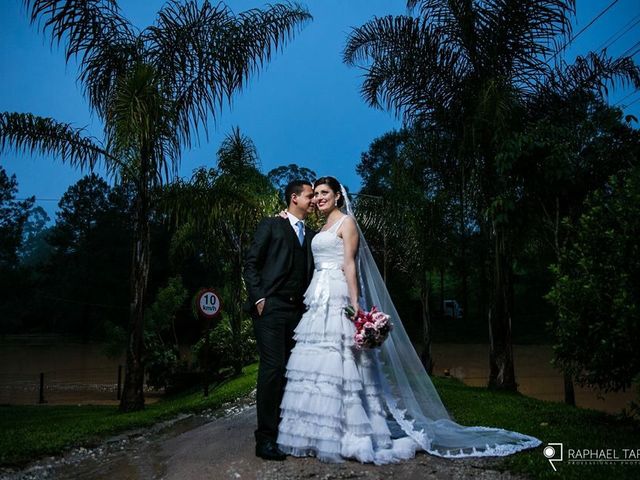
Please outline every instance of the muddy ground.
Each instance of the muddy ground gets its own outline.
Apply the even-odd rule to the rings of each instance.
[[[219,411],[185,416],[144,429],[127,432],[109,439],[93,449],[77,448],[61,456],[44,458],[19,471],[0,470],[0,478],[9,480],[30,479],[132,480],[137,479],[195,480],[206,479],[258,479],[262,480],[307,479],[321,480],[340,479],[398,479],[407,480],[430,479],[518,479],[525,478],[498,470],[500,458],[483,458],[448,460],[421,453],[411,460],[397,464],[378,466],[350,461],[340,464],[324,464],[315,459],[289,457],[283,462],[265,461],[255,456],[253,434],[256,418],[254,397],[250,396],[235,404],[226,406]]]

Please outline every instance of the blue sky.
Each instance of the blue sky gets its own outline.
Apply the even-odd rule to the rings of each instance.
[[[375,138],[390,130],[400,127],[400,122],[389,113],[368,107],[360,97],[361,72],[341,63],[341,53],[348,32],[375,16],[406,13],[404,0],[308,0],[305,4],[315,18],[250,83],[248,88],[237,96],[231,108],[224,108],[216,123],[210,125],[208,141],[202,134],[200,145],[185,152],[179,172],[181,177],[188,177],[197,166],[215,164],[215,153],[223,137],[236,125],[256,143],[264,173],[279,165],[294,163],[313,169],[320,175],[334,175],[354,191],[359,190],[360,180],[354,171],[360,156]],[[0,111],[28,112],[85,127],[90,134],[102,139],[100,123],[91,114],[76,82],[76,64],[65,65],[62,49],[50,47],[49,40],[29,24],[21,0],[1,0],[0,9]],[[20,199],[33,194],[53,219],[58,200],[67,188],[84,174],[56,159],[6,153],[0,159],[8,173],[17,175]],[[640,19],[640,3],[635,0],[618,0],[611,9],[575,40],[564,54],[568,60],[600,46],[636,16]],[[164,0],[120,0],[120,5],[125,16],[140,28],[152,23]],[[578,31],[610,4],[611,0],[579,0],[574,32]],[[614,55],[622,54],[640,39],[640,22],[610,47],[609,52]],[[640,93],[625,89],[611,91],[610,102],[628,104],[640,97]],[[236,12],[265,5],[266,1],[246,0],[230,0],[226,3]],[[640,117],[640,101],[630,106],[626,111]],[[640,53],[634,58],[640,62]]]

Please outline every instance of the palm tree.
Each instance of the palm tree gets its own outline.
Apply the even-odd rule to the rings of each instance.
[[[132,256],[130,321],[126,373],[120,410],[129,411],[143,408],[143,318],[149,269],[149,217],[152,206],[151,191],[176,173],[181,153],[218,113],[225,100],[231,102],[233,96],[311,17],[305,8],[295,3],[277,4],[264,9],[253,9],[236,15],[224,4],[187,0],[182,3],[171,1],[160,10],[154,25],[139,30],[123,17],[115,0],[24,0],[33,24],[42,25],[43,33],[50,33],[53,42],[64,43],[66,61],[76,57],[79,61],[78,77],[90,107],[104,123],[104,138],[101,142],[67,123],[23,113],[0,113],[0,146],[26,152],[54,155],[79,168],[91,169],[101,161],[109,172],[136,185],[136,215]]]
[[[608,86],[619,81],[640,86],[640,70],[630,58],[612,59],[602,52],[579,57],[572,66],[560,61],[554,63],[571,33],[571,19],[576,9],[574,0],[501,0],[479,1],[465,0],[408,0],[408,7],[419,15],[376,18],[356,29],[349,36],[344,52],[344,61],[350,65],[361,65],[364,69],[362,96],[371,106],[392,110],[402,115],[407,123],[437,126],[450,132],[461,163],[470,166],[469,181],[477,186],[478,219],[493,248],[493,296],[489,310],[490,362],[489,387],[516,390],[511,337],[511,321],[513,312],[512,255],[509,234],[510,220],[515,215],[513,197],[515,189],[510,169],[511,156],[504,154],[505,145],[525,126],[528,113],[554,98],[576,91],[592,91],[603,97]]]

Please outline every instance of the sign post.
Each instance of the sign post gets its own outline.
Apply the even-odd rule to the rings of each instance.
[[[222,306],[220,298],[216,292],[210,288],[204,288],[199,291],[194,298],[194,310],[197,317],[205,322],[205,352],[203,370],[204,397],[208,397],[209,389],[209,361],[210,337],[213,320],[219,317]]]

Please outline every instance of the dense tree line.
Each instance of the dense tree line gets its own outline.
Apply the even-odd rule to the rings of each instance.
[[[605,102],[608,89],[622,82],[640,89],[640,70],[630,57],[612,58],[605,52],[591,52],[569,64],[557,58],[561,44],[570,37],[575,4],[572,0],[469,2],[408,1],[409,15],[376,18],[353,30],[346,40],[344,62],[364,68],[362,95],[371,106],[392,111],[404,118],[404,128],[375,140],[356,167],[364,183],[357,200],[357,214],[429,373],[434,367],[430,344],[445,331],[456,334],[442,318],[444,295],[458,297],[465,313],[463,328],[484,336],[490,345],[490,388],[517,389],[513,357],[513,331],[555,344],[556,364],[564,370],[568,389],[573,380],[610,389],[627,388],[640,372],[637,353],[630,346],[638,331],[638,272],[636,263],[638,223],[624,214],[637,201],[639,137],[633,121]],[[52,228],[32,200],[15,201],[16,179],[1,171],[0,265],[3,285],[2,331],[48,330],[78,332],[86,338],[117,338],[128,354],[122,411],[143,408],[143,368],[155,361],[155,383],[167,384],[162,372],[179,369],[175,348],[181,334],[202,346],[200,332],[189,322],[189,293],[202,284],[219,288],[228,307],[216,333],[232,356],[228,365],[237,373],[249,354],[251,341],[242,310],[241,261],[257,220],[280,209],[278,189],[292,177],[313,178],[314,172],[295,164],[262,174],[254,144],[236,128],[221,144],[214,167],[201,167],[187,180],[174,178],[181,153],[211,118],[310,16],[305,9],[295,4],[277,5],[236,16],[226,6],[190,1],[165,5],[154,25],[139,32],[114,7],[77,1],[34,0],[26,2],[31,19],[65,46],[67,57],[79,56],[79,78],[90,105],[105,125],[102,143],[65,123],[28,114],[0,113],[0,148],[52,155],[88,171],[102,161],[114,178],[113,187],[92,173],[74,185],[64,195]]]
[[[563,44],[570,38],[575,5],[574,0],[470,2],[439,2],[428,0],[408,0],[410,15],[378,17],[351,31],[344,50],[344,62],[365,69],[361,95],[371,106],[391,110],[427,139],[422,149],[423,162],[433,162],[427,169],[419,167],[412,177],[418,193],[415,210],[423,217],[424,227],[415,228],[415,222],[406,222],[406,238],[415,244],[432,249],[442,237],[438,227],[446,215],[439,207],[438,184],[450,186],[443,191],[457,196],[462,256],[466,256],[469,230],[476,227],[484,245],[480,251],[486,296],[490,352],[489,387],[508,390],[517,390],[513,358],[512,326],[515,318],[515,283],[518,257],[527,238],[527,228],[536,222],[529,215],[529,195],[536,196],[536,186],[547,186],[542,172],[559,162],[562,169],[569,169],[584,153],[577,144],[563,143],[560,136],[549,146],[540,132],[549,127],[546,138],[566,134],[578,143],[589,140],[573,128],[600,103],[605,103],[607,90],[621,83],[640,88],[640,70],[631,57],[611,58],[606,51],[590,52],[569,64],[558,58]],[[429,370],[432,366],[429,349],[431,339],[429,306],[424,300],[429,292],[424,264],[438,265],[437,247],[429,263],[417,257],[415,283],[420,286],[423,306],[423,361]],[[581,116],[575,119],[571,115],[577,111]],[[628,156],[620,161],[633,162]],[[567,124],[561,122],[568,115]]]
[[[78,79],[83,88],[89,106],[103,124],[103,140],[98,140],[64,122],[27,113],[7,112],[0,113],[0,148],[55,156],[82,169],[90,169],[101,162],[111,174],[134,186],[134,213],[127,352],[124,387],[120,408],[123,412],[144,408],[144,318],[147,305],[151,254],[150,223],[153,209],[152,192],[174,177],[183,150],[190,147],[200,131],[218,114],[225,100],[231,102],[234,95],[312,17],[305,8],[296,4],[277,4],[236,14],[223,3],[213,4],[196,0],[168,3],[161,8],[153,25],[140,29],[123,16],[116,2],[87,2],[83,0],[29,0],[24,3],[31,21],[64,47],[66,61],[78,59]]]

